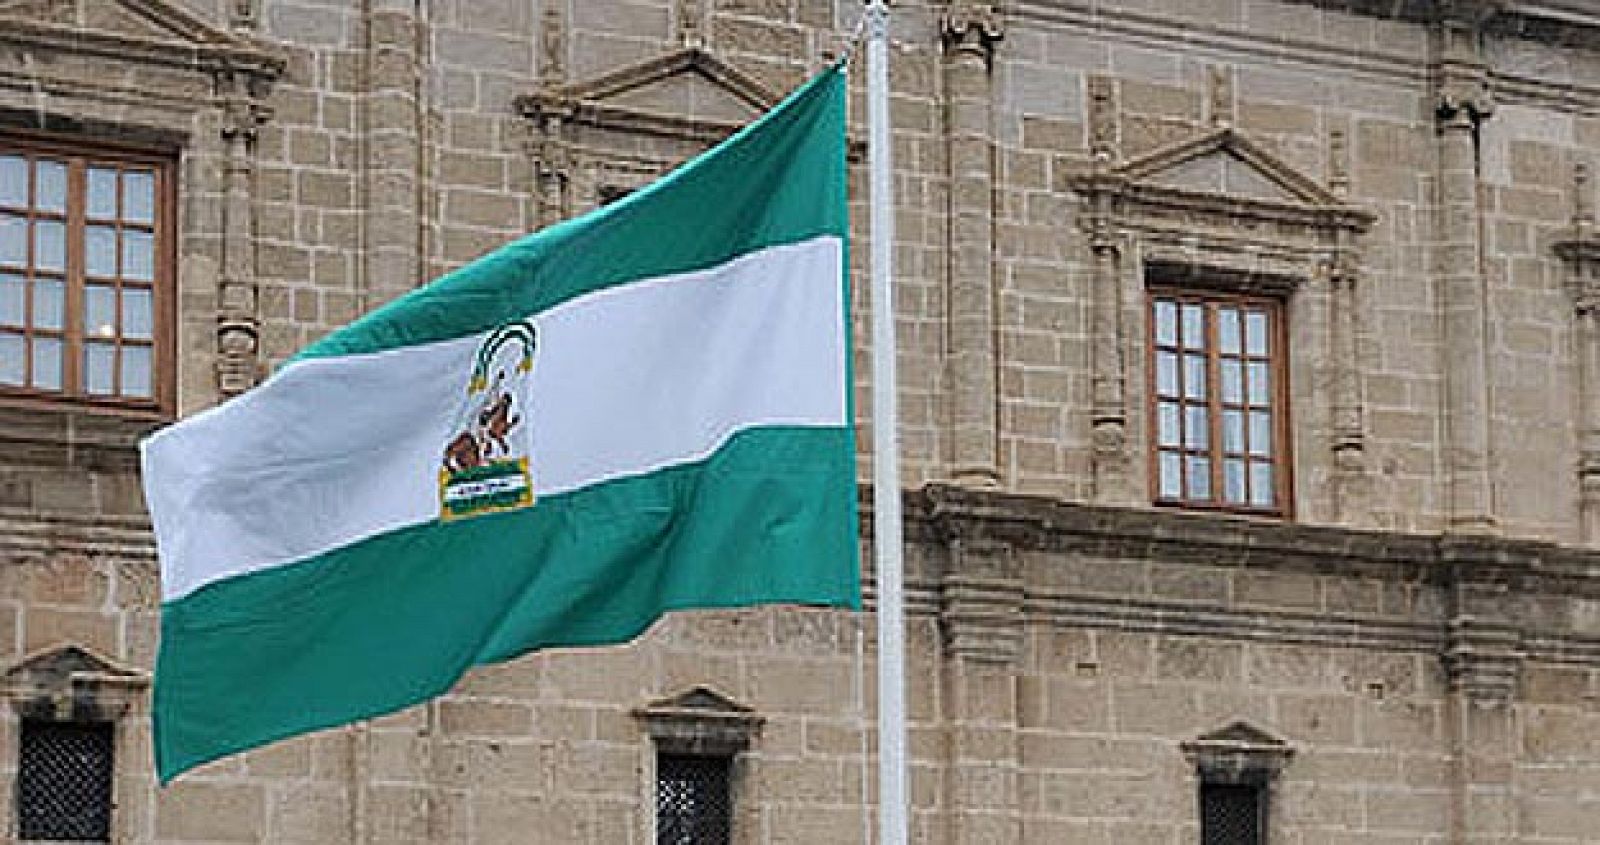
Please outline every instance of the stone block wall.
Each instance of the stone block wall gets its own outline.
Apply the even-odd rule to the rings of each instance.
[[[1592,234],[1600,21],[1551,23],[1513,3],[1480,21],[1451,16],[1475,3],[1366,4],[1253,0],[894,3],[892,68],[903,460],[909,519],[913,835],[921,842],[1182,842],[1197,839],[1195,741],[1241,723],[1291,752],[1272,787],[1273,842],[1584,842],[1598,823],[1600,603],[1589,546],[1600,539],[1600,415],[1593,359],[1600,242]],[[504,242],[637,186],[722,136],[846,47],[859,7],[848,0],[243,0],[65,0],[31,5],[0,29],[0,128],[94,135],[172,151],[180,165],[175,413],[182,416],[237,394],[311,340]],[[703,685],[758,716],[761,726],[735,768],[737,842],[868,842],[876,780],[872,616],[789,608],[672,616],[628,647],[540,654],[472,674],[441,701],[227,759],[158,791],[149,766],[147,682],[158,640],[156,564],[138,489],[136,439],[166,420],[0,401],[0,655],[10,707],[0,707],[0,786],[15,776],[20,715],[76,684],[117,723],[116,842],[639,842],[651,840],[655,750],[640,709]],[[1143,274],[1156,261],[1288,281],[1295,512],[1282,521],[1182,514],[1147,507]],[[1179,183],[1174,217],[1131,203],[1096,212],[1083,178],[1097,172],[1156,183],[1178,171],[1119,170],[1227,129],[1282,167],[1259,178],[1298,189],[1323,217],[1220,210],[1203,185]],[[865,163],[858,145],[850,166],[857,388],[863,480],[871,457]],[[553,129],[539,117],[539,97],[608,103],[627,116]],[[585,86],[629,66],[650,85],[602,95]],[[852,133],[864,137],[862,74],[851,78]],[[14,824],[13,789],[0,788],[0,818]]]

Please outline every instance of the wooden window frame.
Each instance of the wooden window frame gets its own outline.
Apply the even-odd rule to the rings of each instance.
[[[0,385],[0,400],[8,405],[46,409],[77,409],[123,416],[157,419],[170,418],[176,405],[177,245],[178,210],[177,205],[178,155],[174,152],[85,138],[7,129],[0,131],[0,154],[53,157],[68,162],[66,209],[60,217],[66,224],[65,296],[63,306],[61,389],[53,392],[28,386]],[[86,340],[83,324],[86,294],[87,170],[93,164],[105,164],[119,169],[146,168],[154,173],[152,220],[149,225],[153,240],[153,277],[148,286],[151,293],[151,396],[147,398],[90,394],[85,387],[82,362]],[[32,313],[25,314],[27,338],[33,335]],[[113,223],[120,229],[129,222],[120,215]],[[118,349],[127,341],[119,331],[115,339]],[[115,289],[121,290],[125,282],[118,276]],[[32,277],[32,260],[23,274]],[[37,216],[33,207],[26,209],[30,217]]]
[[[1287,307],[1282,297],[1182,286],[1154,284],[1147,286],[1144,308],[1146,329],[1145,356],[1147,395],[1146,405],[1148,482],[1152,502],[1159,507],[1287,518],[1294,514],[1291,429],[1289,412]],[[1224,354],[1219,343],[1217,309],[1220,304],[1263,311],[1268,315],[1266,364],[1270,381],[1268,395],[1272,444],[1267,456],[1272,468],[1273,500],[1270,507],[1229,501],[1225,497],[1224,458],[1232,454],[1226,450],[1223,435],[1224,403],[1222,396],[1221,362],[1225,356],[1248,362],[1252,357],[1243,344],[1243,324],[1241,320],[1241,352],[1238,356]],[[1178,497],[1164,497],[1161,492],[1160,459],[1164,449],[1160,441],[1159,394],[1156,353],[1163,349],[1185,349],[1182,345],[1182,304],[1201,304],[1204,308],[1204,347],[1206,382],[1204,405],[1207,416],[1207,446],[1203,449],[1189,449],[1183,435],[1184,420],[1180,419],[1179,455],[1203,455],[1209,460],[1209,498],[1189,497],[1186,471],[1182,480],[1184,487]],[[1158,343],[1157,300],[1175,300],[1179,305],[1178,320],[1179,347],[1168,347]],[[1195,403],[1180,398],[1180,418],[1186,416],[1182,408]],[[1180,372],[1184,369],[1182,351],[1177,358]],[[1246,499],[1250,481],[1246,466]],[[1251,406],[1246,392],[1245,408]],[[1247,412],[1245,430],[1249,429]]]

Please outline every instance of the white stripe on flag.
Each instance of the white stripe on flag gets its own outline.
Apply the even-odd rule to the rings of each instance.
[[[609,288],[531,316],[539,336],[529,392],[519,403],[531,437],[532,477],[537,495],[548,495],[706,458],[738,431],[765,425],[836,426],[848,425],[840,240],[826,236],[745,255],[712,269]],[[369,354],[293,362],[257,390],[158,434],[144,443],[152,512],[183,515],[156,525],[164,558],[163,601],[175,600],[211,582],[312,557],[373,535],[434,519],[439,513],[438,473],[444,447],[453,432],[481,334],[454,340]]]

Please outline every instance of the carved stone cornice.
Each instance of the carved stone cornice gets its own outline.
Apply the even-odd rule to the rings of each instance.
[[[63,644],[32,653],[8,669],[0,682],[0,693],[22,717],[59,721],[110,721],[137,711],[145,700],[151,676],[147,672],[120,664],[81,645]]]
[[[1268,783],[1275,779],[1287,765],[1295,750],[1285,741],[1245,722],[1240,721],[1185,742],[1180,746],[1186,758],[1197,770],[1204,783],[1260,785]]]
[[[590,125],[707,142],[718,141],[740,128],[740,124],[652,112],[605,101],[615,96],[679,74],[695,73],[750,106],[753,114],[775,107],[780,98],[757,80],[699,47],[687,47],[655,58],[632,64],[586,81],[541,90],[515,98],[512,105],[523,118],[543,127],[552,117],[564,124]]]
[[[1249,228],[1264,222],[1293,225],[1315,230],[1365,232],[1377,218],[1372,212],[1347,204],[1341,198],[1281,162],[1234,129],[1224,127],[1160,149],[1112,168],[1097,167],[1068,178],[1068,184],[1089,200],[1093,212],[1123,216],[1146,212],[1162,217],[1176,213],[1206,216],[1221,224]],[[1195,190],[1155,181],[1159,175],[1188,161],[1219,152],[1243,161],[1281,190],[1282,199]]]
[[[74,18],[0,10],[0,43],[70,54],[80,54],[120,61],[192,68],[204,72],[244,73],[272,81],[282,74],[286,61],[277,51],[243,33],[219,30],[175,4],[158,0],[97,0],[149,25],[142,31],[127,31],[78,25]],[[248,11],[254,4],[245,0],[236,0],[230,13],[237,23],[240,10]]]
[[[700,685],[636,709],[631,714],[643,723],[646,731],[658,748],[666,753],[711,756],[731,756],[748,749],[760,731],[765,720],[751,709],[709,686]]]

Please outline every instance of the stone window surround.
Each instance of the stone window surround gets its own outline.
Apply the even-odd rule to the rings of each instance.
[[[1197,806],[1203,807],[1205,788],[1212,786],[1243,786],[1253,788],[1256,792],[1260,817],[1260,841],[1268,842],[1273,785],[1294,754],[1293,748],[1286,742],[1243,721],[1236,721],[1224,727],[1183,743],[1179,748],[1195,770],[1198,782]]]
[[[122,756],[119,746],[124,740],[123,722],[127,719],[142,717],[147,712],[150,677],[148,673],[122,665],[83,646],[66,644],[34,652],[16,663],[0,679],[0,694],[9,706],[8,719],[20,736],[21,721],[28,720],[53,723],[106,723],[112,725],[113,761]],[[117,776],[113,771],[112,808],[116,806]]]
[[[6,129],[6,121],[0,120],[0,152],[67,160],[70,173],[81,173],[84,167],[96,164],[148,167],[156,173],[153,219],[149,226],[154,235],[154,276],[148,288],[152,291],[152,340],[144,345],[151,349],[151,398],[135,399],[112,395],[89,395],[84,389],[80,363],[85,341],[82,325],[85,279],[83,234],[87,224],[83,210],[85,188],[79,176],[69,175],[64,220],[66,225],[65,300],[60,336],[63,344],[62,389],[58,391],[23,388],[6,389],[6,396],[52,403],[85,404],[107,410],[141,416],[169,417],[175,404],[176,232],[177,211],[176,168],[178,146],[165,139],[147,144],[107,143],[83,129],[42,133]],[[31,315],[24,315],[24,322],[31,325]]]
[[[1284,408],[1303,423],[1319,420],[1333,464],[1330,517],[1360,522],[1355,503],[1364,473],[1364,429],[1356,339],[1356,288],[1360,276],[1358,239],[1376,217],[1345,202],[1342,193],[1345,141],[1341,133],[1330,134],[1330,187],[1325,187],[1288,166],[1222,119],[1219,125],[1125,161],[1119,161],[1117,89],[1112,79],[1093,76],[1088,82],[1093,163],[1070,181],[1083,203],[1080,218],[1090,256],[1090,330],[1093,338],[1091,423],[1093,502],[1110,505],[1148,506],[1155,491],[1140,480],[1147,472],[1145,401],[1136,397],[1149,385],[1144,378],[1147,279],[1159,275],[1165,285],[1203,279],[1203,288],[1276,297],[1283,301],[1288,341],[1283,365],[1296,382],[1313,383],[1305,369],[1313,359],[1329,360],[1332,389],[1313,407],[1300,407],[1307,397],[1287,396]],[[1251,195],[1173,180],[1207,156],[1219,156],[1251,172],[1259,189]],[[1301,335],[1326,339],[1327,349],[1299,349]],[[1303,326],[1302,310],[1315,322]],[[1301,303],[1308,289],[1317,294]]]
[[[730,813],[737,841],[738,813],[739,756],[750,750],[766,720],[753,710],[712,687],[703,683],[632,710],[653,748],[649,776],[650,794],[655,795],[657,783],[654,762],[662,755],[696,756],[727,759],[729,765]]]

